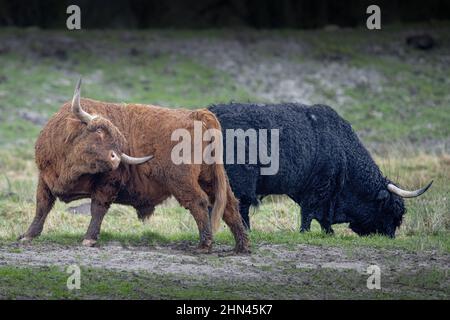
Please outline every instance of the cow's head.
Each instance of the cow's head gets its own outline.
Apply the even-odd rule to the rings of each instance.
[[[348,213],[350,224],[350,228],[359,235],[380,234],[394,238],[396,230],[401,224],[406,210],[403,198],[410,198],[417,197],[424,193],[431,185],[433,181],[423,188],[413,191],[404,190],[396,186],[386,179],[386,186],[371,196],[358,194],[357,192],[344,192],[342,201],[337,204]]]
[[[83,124],[80,131],[77,130],[77,134],[72,143],[71,154],[70,158],[74,160],[78,174],[92,174],[105,172],[114,170],[118,168],[121,162],[134,165],[140,164],[150,160],[154,156],[149,156],[138,158],[129,156],[122,152],[127,143],[125,138],[118,128],[109,120],[99,115],[91,115],[82,108],[80,100],[80,96],[81,78],[77,84],[72,101],[72,112]]]

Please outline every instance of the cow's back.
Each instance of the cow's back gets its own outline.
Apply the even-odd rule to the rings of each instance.
[[[226,163],[226,168],[233,190],[238,198],[248,201],[254,204],[257,202],[257,195],[278,194],[291,194],[297,191],[306,183],[313,168],[318,144],[314,120],[311,116],[311,108],[298,104],[263,105],[231,103],[211,106],[209,109],[219,118],[224,134],[224,145],[226,141],[226,129],[241,129],[245,130],[252,129],[260,130],[265,129],[269,130],[266,136],[270,137],[270,130],[279,130],[279,169],[275,175],[260,175],[260,168],[269,166],[260,163],[259,158],[257,164],[232,164]],[[270,138],[268,138],[268,153],[271,149]],[[248,153],[246,159],[248,160]]]

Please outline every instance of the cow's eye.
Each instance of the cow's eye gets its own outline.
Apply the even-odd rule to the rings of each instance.
[[[98,134],[103,134],[103,130],[99,128],[96,130],[97,135]]]

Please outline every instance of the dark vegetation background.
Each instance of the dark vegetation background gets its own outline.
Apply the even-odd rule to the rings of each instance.
[[[376,4],[382,7],[383,23],[413,22],[448,19],[450,15],[450,1],[446,0],[411,1],[389,0],[351,0],[343,1],[321,0],[200,0],[194,1],[172,0],[165,1],[147,0],[119,0],[115,1],[101,0],[94,1],[84,0],[28,0],[8,1],[2,0],[0,4],[0,25],[21,27],[36,26],[43,28],[64,28],[67,17],[65,10],[69,4],[76,4],[83,8],[82,12],[83,28],[208,28],[231,27],[272,28],[317,28],[332,24],[340,26],[353,27],[365,24],[365,10],[371,4]]]

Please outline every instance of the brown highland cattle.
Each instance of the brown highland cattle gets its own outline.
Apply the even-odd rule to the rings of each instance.
[[[138,216],[142,219],[151,215],[156,205],[173,195],[183,207],[188,209],[196,221],[200,235],[199,252],[210,252],[213,232],[217,229],[222,218],[232,231],[236,242],[235,252],[248,252],[248,239],[238,211],[238,203],[231,190],[222,164],[174,164],[171,158],[171,151],[176,142],[171,140],[171,134],[176,129],[183,128],[193,134],[194,120],[202,121],[204,130],[212,128],[220,130],[220,124],[214,115],[206,109],[193,110],[169,109],[151,105],[106,103],[89,99],[80,99],[81,79],[77,85],[72,101],[67,103],[51,118],[38,137],[35,147],[35,156],[39,174],[35,217],[25,234],[19,237],[20,241],[27,242],[40,235],[46,218],[56,199],[67,202],[83,198],[91,198],[91,221],[82,244],[92,247],[97,241],[103,218],[112,203],[131,205],[137,210]],[[210,204],[214,204],[210,217],[207,210]],[[138,159],[126,154],[139,155]],[[205,148],[207,142],[203,142],[201,148]]]

